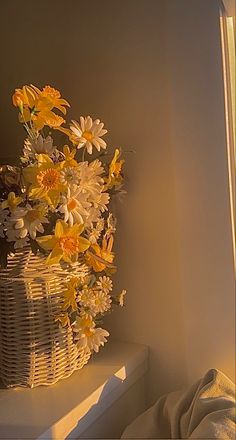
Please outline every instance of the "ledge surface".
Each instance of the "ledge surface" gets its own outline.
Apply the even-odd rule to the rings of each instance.
[[[49,387],[40,387],[33,389],[0,389],[0,439],[33,439],[38,440],[76,438],[85,430],[137,380],[147,371],[148,347],[138,344],[110,341],[101,351],[98,355],[93,356],[88,365],[76,372],[69,378]],[[72,431],[76,432],[74,437]]]

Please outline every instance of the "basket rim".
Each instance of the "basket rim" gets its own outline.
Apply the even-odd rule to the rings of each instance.
[[[36,255],[28,245],[27,247],[17,250],[8,257],[8,264],[6,268],[0,268],[0,284],[3,282],[10,282],[22,280],[36,280],[34,279],[44,280],[51,279],[52,276],[60,278],[66,278],[76,270],[78,273],[77,275],[86,276],[89,272],[89,268],[81,257],[77,262],[71,264],[64,262],[51,265],[45,264],[46,257],[43,253],[37,252]]]

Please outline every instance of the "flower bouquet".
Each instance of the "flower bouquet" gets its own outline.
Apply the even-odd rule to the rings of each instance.
[[[19,112],[19,120],[27,133],[19,166],[1,166],[0,171],[0,253],[1,257],[0,306],[0,377],[7,386],[32,386],[54,383],[61,378],[68,376],[87,362],[93,351],[97,352],[110,334],[100,326],[104,315],[111,312],[114,305],[123,306],[125,291],[116,295],[112,294],[112,283],[111,276],[115,271],[113,245],[116,221],[109,209],[110,200],[124,193],[122,188],[123,182],[121,151],[116,149],[110,161],[103,136],[108,132],[100,120],[81,116],[79,121],[72,120],[69,126],[64,125],[65,121],[55,110],[65,115],[70,104],[60,96],[60,92],[47,85],[42,90],[32,85],[16,89],[12,101]],[[56,147],[51,134],[60,131],[67,141],[62,148]]]

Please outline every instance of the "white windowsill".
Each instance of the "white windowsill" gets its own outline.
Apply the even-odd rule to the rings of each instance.
[[[40,387],[33,389],[19,389],[0,390],[0,438],[9,439],[36,439],[34,440],[77,438],[83,432],[134,383],[147,371],[148,347],[138,344],[110,341],[83,369],[76,372],[69,378],[61,381],[57,384],[50,387]],[[73,437],[72,430],[76,430],[76,437]]]

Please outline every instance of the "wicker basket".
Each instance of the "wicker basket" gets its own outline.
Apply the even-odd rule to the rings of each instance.
[[[88,361],[91,354],[87,351],[78,349],[74,343],[71,327],[63,328],[54,320],[59,311],[62,298],[62,293],[65,288],[64,283],[73,274],[79,275],[86,274],[88,270],[86,266],[79,263],[62,269],[60,265],[46,266],[44,257],[39,255],[35,256],[30,249],[22,249],[9,258],[8,268],[0,271],[0,378],[7,387],[23,386],[34,387],[40,385],[51,385],[61,379],[69,376],[77,369],[82,368]]]

